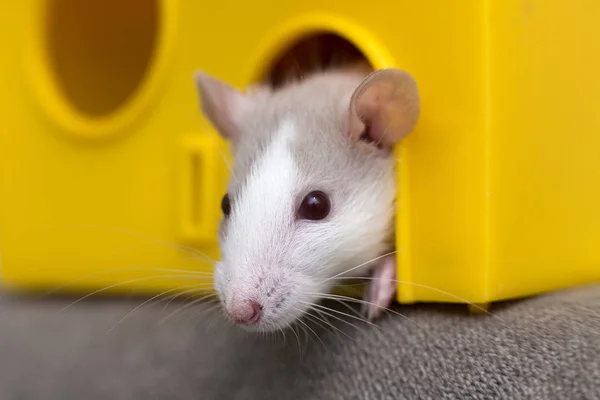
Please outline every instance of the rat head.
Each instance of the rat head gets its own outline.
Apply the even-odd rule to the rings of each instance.
[[[392,249],[395,188],[395,163],[392,147],[414,129],[419,113],[419,95],[413,78],[403,71],[389,69],[366,75],[348,72],[332,72],[322,73],[275,91],[263,88],[245,94],[203,73],[196,74],[204,114],[222,136],[230,142],[234,158],[234,169],[221,205],[223,213],[219,238],[222,259],[215,267],[215,288],[227,315],[235,322],[250,329],[268,331],[284,328],[300,317],[338,282],[340,276],[364,274],[373,259]]]

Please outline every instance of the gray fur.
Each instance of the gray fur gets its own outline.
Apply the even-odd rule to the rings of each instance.
[[[378,198],[379,183],[390,183],[394,178],[394,160],[392,154],[387,157],[383,157],[375,151],[372,145],[360,141],[352,140],[347,136],[346,115],[352,94],[364,79],[364,75],[359,73],[330,71],[322,73],[265,95],[265,91],[260,91],[251,113],[247,115],[239,137],[235,142],[234,151],[235,164],[229,185],[229,194],[235,200],[235,195],[242,187],[255,160],[259,158],[278,131],[277,127],[285,120],[291,120],[302,135],[297,136],[291,146],[296,163],[309,182],[319,182],[319,185],[338,198],[350,198],[358,191],[372,191],[374,200]]]
[[[280,329],[292,323],[305,312],[338,282],[327,279],[352,270],[353,276],[364,276],[373,265],[373,259],[393,249],[393,226],[395,191],[395,165],[393,153],[381,153],[374,144],[364,142],[350,135],[350,99],[366,76],[355,71],[332,71],[318,74],[276,90],[261,88],[246,95],[242,106],[226,115],[212,115],[214,120],[233,120],[237,130],[230,138],[233,145],[234,169],[227,189],[233,206],[231,216],[222,223],[220,233],[221,261],[215,269],[215,287],[225,308],[233,313],[247,301],[257,302],[264,306],[262,322],[252,329],[267,330]],[[305,221],[294,218],[297,208],[307,193],[319,189],[329,195],[333,207],[330,214],[324,221]],[[264,160],[271,160],[268,168],[278,168],[279,164],[272,164],[273,151],[282,156],[281,170],[293,173],[286,178],[264,169]],[[229,89],[221,88],[208,96],[222,101]],[[288,187],[291,192],[281,197],[273,187]],[[277,178],[278,182],[264,181]],[[272,201],[272,207],[263,203]],[[258,197],[255,191],[261,187]]]

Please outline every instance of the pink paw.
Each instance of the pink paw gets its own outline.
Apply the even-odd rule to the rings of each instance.
[[[396,259],[395,254],[382,258],[378,266],[373,269],[371,279],[368,284],[364,296],[365,303],[362,306],[362,312],[366,315],[367,319],[371,321],[379,317],[393,302],[396,291]]]

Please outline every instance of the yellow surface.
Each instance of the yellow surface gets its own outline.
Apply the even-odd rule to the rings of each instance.
[[[0,132],[0,259],[4,281],[14,288],[49,288],[74,282],[65,288],[85,292],[116,284],[115,290],[155,291],[209,285],[211,281],[184,271],[210,272],[211,265],[178,246],[190,246],[218,259],[216,239],[220,199],[224,191],[228,171],[221,155],[228,149],[199,114],[192,74],[199,68],[241,87],[261,77],[275,57],[301,35],[322,30],[335,32],[356,44],[376,67],[395,66],[410,71],[418,81],[422,97],[422,116],[415,133],[399,149],[398,261],[400,301],[467,301],[483,303],[600,280],[600,147],[600,3],[595,0],[512,0],[398,1],[365,8],[364,2],[344,0],[292,2],[273,7],[267,2],[206,2],[186,0],[27,0],[7,3],[0,14],[2,62],[0,66],[2,128]]]

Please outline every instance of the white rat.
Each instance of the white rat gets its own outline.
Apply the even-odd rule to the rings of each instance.
[[[215,266],[214,285],[226,314],[236,323],[254,331],[271,331],[285,328],[301,317],[344,277],[372,275],[365,293],[367,319],[374,319],[393,301],[396,285],[396,255],[383,256],[394,249],[394,219],[396,188],[393,146],[413,130],[418,120],[420,105],[418,90],[414,79],[406,72],[394,68],[367,73],[349,69],[320,72],[302,80],[277,89],[260,86],[255,90],[244,93],[203,72],[197,72],[196,79],[203,113],[219,133],[231,143],[234,165],[227,192],[221,203],[223,214],[219,236],[221,259]]]

